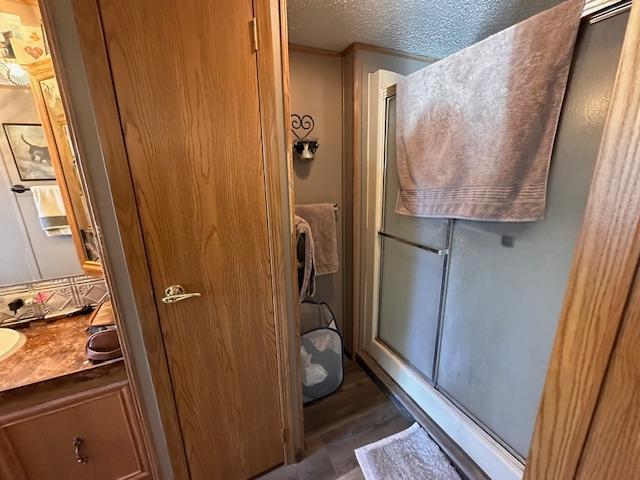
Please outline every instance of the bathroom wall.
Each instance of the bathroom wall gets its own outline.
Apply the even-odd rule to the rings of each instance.
[[[0,134],[0,217],[3,231],[2,247],[0,251],[0,285],[66,276],[76,275],[82,273],[71,236],[47,237],[41,228],[31,192],[15,194],[8,189],[14,184],[35,185],[53,184],[53,181],[45,181],[29,182],[20,180],[6,136],[3,130]],[[0,86],[0,123],[41,123],[37,113],[31,90],[9,86]]]
[[[295,200],[297,204],[314,203],[334,203],[338,205],[337,218],[337,230],[341,268],[337,274],[317,276],[315,301],[328,303],[334,312],[339,328],[343,331],[343,250],[342,147],[342,59],[338,53],[319,54],[292,50],[290,54],[291,113],[308,114],[314,118],[315,128],[309,137],[318,137],[319,148],[313,161],[304,162],[294,158],[294,182]]]

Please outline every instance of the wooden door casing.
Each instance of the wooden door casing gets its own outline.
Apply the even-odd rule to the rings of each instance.
[[[296,361],[300,347],[300,330],[298,322],[298,280],[290,259],[295,258],[296,236],[293,223],[294,213],[292,140],[289,131],[290,118],[289,65],[287,52],[288,36],[285,0],[255,0],[254,5],[258,34],[258,68],[260,103],[265,160],[267,165],[267,177],[271,234],[274,295],[274,306],[277,320],[277,336],[280,366],[281,404],[285,434],[285,464],[294,463],[297,455],[305,450],[302,388],[300,362]]]
[[[617,335],[590,425],[589,432],[582,450],[576,476],[577,479],[621,478],[637,478],[640,474],[640,391],[638,387],[640,380],[640,273],[637,269]],[[626,153],[627,162],[634,165],[634,169],[628,167],[625,172],[629,179],[629,188],[637,203],[626,202],[626,220],[635,228],[636,256],[634,260],[638,262],[638,242],[639,208],[640,156],[640,7],[636,4],[628,26],[622,62],[625,70],[618,73],[618,86],[622,103],[610,111],[610,121],[614,123],[611,136],[616,139],[613,145],[605,145],[602,152]]]
[[[264,166],[262,153],[256,63],[251,36],[252,3],[248,0],[218,3],[198,2],[104,0],[99,2],[108,54],[151,275],[191,478],[242,478],[253,476],[283,461],[283,440],[281,428]],[[188,291],[202,292],[203,297],[169,305],[160,302],[165,286],[181,283]]]
[[[613,479],[636,478],[640,471],[640,413],[640,391],[638,387],[640,380],[640,299],[640,279],[637,272],[631,297],[626,309],[623,322],[609,366],[597,406],[577,471],[576,478],[585,480],[611,478]]]

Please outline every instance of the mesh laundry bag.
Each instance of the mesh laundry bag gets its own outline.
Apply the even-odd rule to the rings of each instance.
[[[301,360],[303,401],[306,403],[323,398],[337,391],[343,382],[343,343],[342,338],[337,329],[334,315],[328,305],[324,303],[303,302],[300,307],[301,329],[304,332],[301,337]]]

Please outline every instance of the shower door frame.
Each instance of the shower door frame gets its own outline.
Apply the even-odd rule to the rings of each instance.
[[[385,371],[452,440],[461,447],[474,462],[492,478],[515,480],[522,478],[525,468],[524,463],[497,440],[484,428],[445,394],[436,387],[438,362],[449,262],[449,251],[454,222],[449,220],[444,248],[421,245],[413,243],[414,247],[426,249],[435,255],[443,256],[442,283],[436,333],[432,379],[426,378],[401,355],[378,337],[379,286],[381,281],[382,243],[387,234],[383,231],[384,185],[386,167],[387,113],[388,102],[395,94],[395,84],[402,76],[392,72],[381,70],[369,76],[369,111],[367,127],[368,132],[366,145],[368,162],[363,167],[363,245],[361,261],[363,268],[363,286],[360,300],[362,307],[362,344],[364,352],[358,352],[360,359],[369,365],[374,362]],[[407,243],[404,239],[398,240]]]

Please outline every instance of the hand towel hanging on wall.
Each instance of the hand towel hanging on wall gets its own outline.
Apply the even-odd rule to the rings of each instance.
[[[47,236],[71,235],[71,230],[69,226],[60,190],[58,185],[48,185],[46,186],[31,186],[30,189],[33,195],[41,226]]]
[[[309,223],[313,235],[314,243],[314,261],[317,275],[323,275],[336,273],[339,269],[339,265],[335,208],[333,204],[327,203],[313,204],[296,205],[295,210],[296,215],[300,216]]]
[[[569,0],[511,27],[402,79],[397,85],[397,152],[400,187],[396,212],[404,215],[510,222],[539,220],[544,216],[547,180],[552,149],[565,90],[584,0]]]

